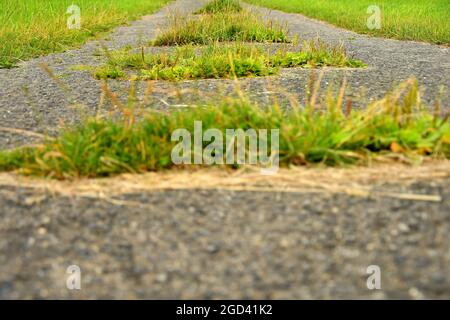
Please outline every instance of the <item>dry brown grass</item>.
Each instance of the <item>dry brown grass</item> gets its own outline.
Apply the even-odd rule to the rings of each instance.
[[[175,190],[220,190],[287,193],[309,193],[342,194],[360,197],[384,197],[395,198],[413,201],[430,201],[437,202],[442,200],[439,195],[418,194],[391,192],[379,187],[389,184],[407,186],[416,182],[450,178],[450,160],[429,160],[419,166],[415,166],[392,163],[376,164],[370,167],[331,168],[327,167],[296,167],[288,169],[281,169],[276,175],[268,176],[261,175],[259,169],[248,167],[238,170],[225,170],[221,168],[213,168],[198,170],[176,170],[161,172],[152,172],[139,175],[131,174],[125,174],[111,178],[85,179],[70,181],[60,181],[21,176],[13,173],[0,173],[0,187],[14,187],[25,188],[34,190],[33,195],[24,201],[28,204],[35,204],[51,196],[59,196],[93,198],[106,201],[117,205],[146,206],[142,203],[120,200],[115,197],[126,194]]]

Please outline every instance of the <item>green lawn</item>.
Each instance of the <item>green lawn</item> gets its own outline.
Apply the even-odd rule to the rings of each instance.
[[[159,8],[170,0],[79,0],[75,2],[71,0],[0,0],[0,58],[0,68],[10,67],[19,61],[45,54],[64,50],[84,42],[91,37],[111,29],[113,27],[124,23],[141,15],[152,12]],[[67,20],[70,15],[66,13],[68,7],[74,3],[81,8],[81,30],[70,30],[67,26]]]
[[[251,3],[285,11],[301,13],[307,16],[330,22],[335,25],[361,33],[365,33],[392,38],[422,41],[439,44],[450,45],[450,0],[422,0],[418,1],[408,0],[297,0],[245,0]],[[372,5],[378,5],[382,12],[382,25],[380,30],[368,30],[367,25],[367,18],[371,15],[367,13],[367,8]]]

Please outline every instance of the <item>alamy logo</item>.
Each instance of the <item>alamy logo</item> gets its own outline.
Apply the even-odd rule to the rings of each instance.
[[[67,20],[67,25],[68,29],[74,29],[79,30],[81,27],[81,10],[79,6],[75,5],[70,5],[72,6],[69,6],[66,12],[66,13],[70,15]]]
[[[375,5],[372,5],[367,8],[367,13],[371,15],[367,18],[367,26],[369,30],[372,30],[377,29],[377,30],[381,29],[381,10],[379,6]]]
[[[254,129],[249,129],[245,131],[242,129],[225,129],[225,139],[222,130],[216,129],[208,129],[203,133],[202,121],[194,121],[194,135],[193,140],[190,132],[186,129],[181,128],[174,131],[171,137],[171,142],[179,142],[172,150],[171,157],[173,164],[204,164],[209,165],[216,164],[241,165],[245,164],[258,165],[262,166],[261,173],[269,175],[277,173],[279,166],[279,129],[270,129],[270,138],[267,129],[261,129],[257,131]],[[210,142],[204,149],[203,147],[205,142]],[[269,142],[270,140],[270,151],[269,153]]]
[[[71,265],[66,269],[66,273],[69,274],[66,281],[66,285],[67,289],[72,290],[81,290],[81,270],[79,266],[75,265]]]
[[[379,266],[375,265],[370,265],[369,267],[368,265],[366,272],[367,274],[371,274],[368,278],[366,284],[368,289],[371,290],[377,289],[377,290],[381,289],[381,271]]]

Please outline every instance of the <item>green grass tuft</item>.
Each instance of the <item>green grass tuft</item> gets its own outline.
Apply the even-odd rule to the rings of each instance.
[[[271,42],[278,43],[289,42],[287,33],[281,25],[275,22],[265,22],[259,16],[244,10],[236,13],[228,12],[220,12],[216,14],[208,15],[201,15],[193,18],[177,16],[172,17],[168,30],[159,35],[151,44],[157,46],[196,44],[204,45],[216,42],[235,41],[264,42]]]
[[[198,48],[191,46],[178,47],[168,53],[146,54],[142,53],[131,53],[129,48],[108,53],[108,63],[95,70],[95,77],[99,79],[116,78],[125,78],[125,70],[133,69],[139,72],[131,78],[143,80],[165,80],[176,81],[192,79],[225,78],[260,76],[267,76],[277,73],[281,67],[319,67],[323,66],[346,67],[361,67],[365,66],[362,62],[348,57],[342,46],[330,47],[321,42],[310,41],[304,43],[301,49],[290,51],[283,47],[277,50],[265,49],[260,46],[251,46],[239,43],[235,44],[221,45],[216,44]]]
[[[172,168],[171,152],[176,142],[171,142],[171,135],[175,129],[184,128],[193,133],[195,121],[202,121],[204,130],[214,128],[223,132],[227,129],[280,129],[280,162],[281,166],[321,163],[328,165],[363,164],[377,157],[411,158],[432,157],[450,158],[450,125],[448,119],[440,116],[438,110],[431,112],[422,105],[419,99],[417,82],[409,79],[396,90],[363,110],[352,110],[348,107],[342,112],[342,94],[328,98],[326,104],[319,107],[313,103],[303,108],[295,107],[286,111],[276,105],[262,109],[243,98],[238,100],[230,98],[204,108],[194,108],[168,113],[150,112],[143,118],[137,121],[130,108],[122,106],[122,119],[95,118],[63,131],[57,139],[45,141],[41,146],[0,152],[0,171],[18,170],[22,173],[60,178],[108,176],[128,172],[135,173]]]
[[[197,11],[196,13],[201,14],[207,13],[208,14],[215,14],[221,12],[239,12],[243,10],[238,0],[214,0],[209,3],[203,8]]]
[[[94,74],[97,79],[120,79],[125,77],[126,75],[124,71],[120,68],[116,66],[108,65],[106,65],[95,69]]]

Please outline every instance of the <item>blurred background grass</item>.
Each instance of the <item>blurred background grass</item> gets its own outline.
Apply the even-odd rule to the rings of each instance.
[[[16,62],[52,52],[61,51],[81,43],[94,36],[109,30],[113,27],[127,22],[140,16],[154,11],[171,0],[77,0],[76,3],[70,0],[0,0],[0,58],[0,68],[12,67]],[[67,27],[67,19],[71,16],[65,12],[71,4],[75,4],[81,8],[81,30],[72,30]]]
[[[392,38],[407,40],[425,41],[430,43],[450,45],[450,0],[421,0],[417,1],[411,0],[321,0],[245,0],[250,3],[290,12],[302,13],[307,16],[329,22],[337,26],[353,30],[357,32]],[[371,15],[366,11],[370,5],[378,5],[382,12],[382,25],[380,30],[368,30],[367,25],[367,18]]]

